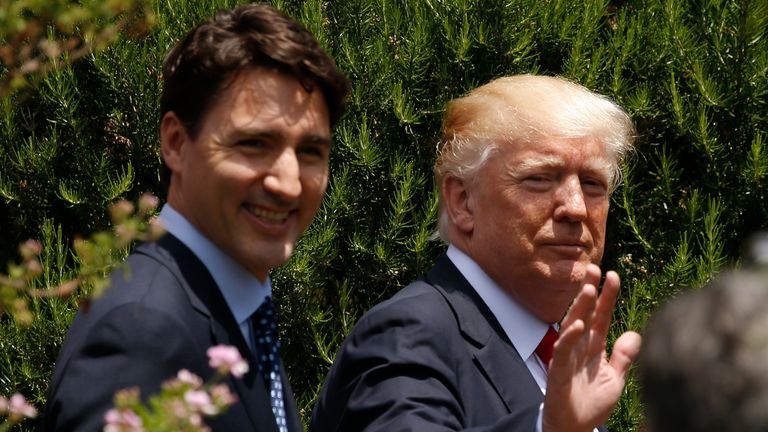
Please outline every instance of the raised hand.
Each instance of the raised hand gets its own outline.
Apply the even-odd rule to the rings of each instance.
[[[620,285],[619,276],[613,271],[607,272],[602,292],[598,295],[601,272],[598,266],[590,264],[580,292],[562,322],[560,336],[555,345],[553,358],[549,367],[546,393],[542,419],[542,432],[589,431],[607,421],[623,390],[627,370],[639,352],[641,343],[640,335],[632,331],[622,334],[616,341],[609,361],[605,352],[606,340]]]

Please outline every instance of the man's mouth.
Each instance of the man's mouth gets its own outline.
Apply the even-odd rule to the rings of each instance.
[[[589,248],[586,243],[578,242],[553,242],[545,244],[547,247],[562,251],[567,253],[582,252],[586,252]]]
[[[274,211],[254,206],[246,206],[249,212],[255,216],[262,219],[275,222],[281,222],[288,218],[290,211]]]

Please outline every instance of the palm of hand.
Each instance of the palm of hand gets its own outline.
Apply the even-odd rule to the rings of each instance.
[[[606,421],[622,393],[628,368],[640,349],[640,336],[633,332],[627,332],[616,341],[611,359],[607,358],[605,351],[606,340],[611,317],[618,293],[619,283],[618,275],[613,272],[607,273],[601,296],[597,296],[597,288],[600,278],[600,269],[591,265],[581,290],[561,325],[561,336],[556,344],[553,358],[549,369],[542,424],[544,432],[589,431]]]

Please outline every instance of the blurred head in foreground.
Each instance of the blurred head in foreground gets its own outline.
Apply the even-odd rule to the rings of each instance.
[[[649,321],[644,338],[644,345],[640,355],[640,379],[650,432],[693,432],[768,431],[768,266],[758,265],[752,268],[724,274],[700,290],[686,293],[668,303]],[[760,263],[760,257],[753,257],[753,261]]]

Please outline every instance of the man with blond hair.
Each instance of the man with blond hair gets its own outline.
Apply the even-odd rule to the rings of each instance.
[[[397,431],[591,431],[606,422],[623,389],[626,372],[640,348],[640,335],[629,331],[616,341],[610,361],[605,352],[606,339],[619,288],[618,274],[608,271],[598,295],[610,196],[619,180],[619,164],[632,147],[634,128],[630,117],[612,101],[562,78],[525,75],[499,78],[448,104],[435,172],[440,191],[439,233],[449,248],[425,277],[415,282],[364,315],[344,343],[322,389],[309,430],[314,432]]]

